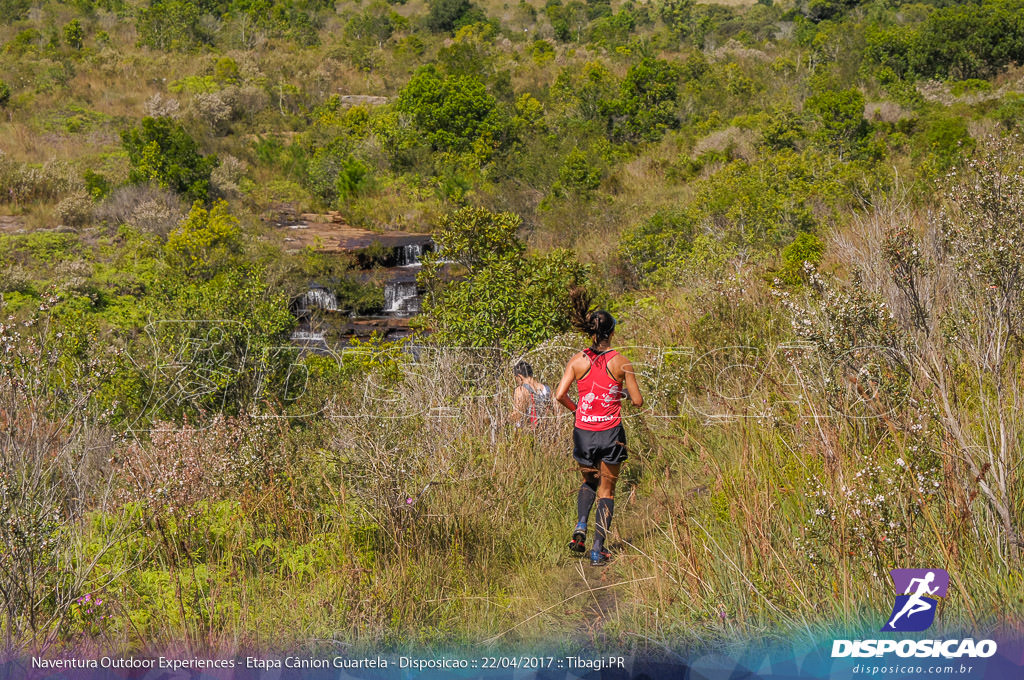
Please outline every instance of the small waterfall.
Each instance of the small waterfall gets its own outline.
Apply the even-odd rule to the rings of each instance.
[[[338,311],[338,304],[337,299],[333,291],[320,287],[311,287],[303,296],[302,302],[304,310],[317,309],[327,311]]]
[[[304,330],[295,330],[291,336],[291,340],[295,342],[300,342],[321,343],[325,342],[325,337],[324,333]]]
[[[416,281],[390,281],[385,284],[385,301],[383,311],[388,314],[412,314],[420,311],[420,302]]]
[[[398,266],[407,266],[418,265],[423,254],[424,249],[422,244],[411,244],[402,246],[396,249]]]

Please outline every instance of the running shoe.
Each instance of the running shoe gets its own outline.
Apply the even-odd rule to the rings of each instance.
[[[609,561],[612,555],[606,550],[591,550],[590,553],[591,566],[605,566]]]
[[[582,553],[586,552],[586,545],[585,547],[587,524],[580,521],[576,526],[574,530],[568,547],[572,551],[578,553]]]

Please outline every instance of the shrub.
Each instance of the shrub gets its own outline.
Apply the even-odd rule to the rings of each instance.
[[[484,209],[464,208],[444,216],[434,236],[439,250],[425,258],[420,280],[429,289],[423,307],[428,323],[436,330],[431,339],[443,344],[520,349],[530,348],[570,328],[568,317],[570,286],[587,283],[588,271],[569,251],[557,250],[541,256],[525,256],[525,247],[515,234],[522,220],[512,213],[492,213]],[[453,260],[467,268],[469,274],[457,280],[445,282],[439,277],[441,258]]]
[[[619,253],[636,277],[643,278],[661,269],[681,265],[689,253],[697,233],[697,218],[691,211],[677,210],[660,211],[625,233],[621,241]]]
[[[196,202],[180,226],[169,234],[165,248],[168,258],[176,268],[188,277],[208,278],[218,271],[236,262],[242,248],[241,229],[238,220],[230,212],[226,202],[218,201],[209,212]]]
[[[57,215],[63,224],[74,227],[79,227],[88,223],[92,216],[93,208],[93,199],[88,193],[77,193],[61,200],[58,204],[56,208]]]
[[[128,224],[148,233],[164,237],[181,222],[185,214],[185,204],[177,194],[152,184],[138,184],[119,187],[113,190],[95,209],[94,215],[97,220],[108,222],[115,226]]]
[[[619,118],[616,122],[616,131],[619,136],[635,141],[660,139],[667,130],[676,128],[679,124],[676,102],[680,77],[679,67],[664,60],[646,57],[629,68],[621,86],[620,96],[616,104],[616,112]]]
[[[89,550],[106,551],[124,529],[113,525],[91,538],[81,530],[88,512],[106,510],[106,494],[96,492],[110,482],[103,471],[110,452],[110,435],[91,424],[96,420],[89,413],[89,401],[106,371],[102,351],[82,352],[86,348],[97,350],[87,335],[73,325],[54,323],[49,308],[60,300],[49,296],[32,317],[21,323],[0,323],[4,349],[0,354],[0,426],[4,433],[0,453],[0,591],[3,601],[6,650],[17,650],[21,644],[39,644],[69,612],[98,563],[81,557]],[[68,361],[72,355],[81,361]]]
[[[451,32],[471,9],[473,4],[468,0],[429,0],[429,9],[426,21],[428,27],[434,32]]]
[[[551,99],[568,116],[591,121],[605,121],[614,108],[619,90],[620,84],[606,65],[599,61],[591,61],[582,66],[568,66],[560,72],[551,89]]]
[[[964,79],[991,77],[1002,71],[1008,64],[1024,62],[1024,27],[1018,19],[1023,6],[1020,0],[986,0],[977,3],[955,4],[934,9],[918,27],[871,28],[866,34],[867,44],[865,55],[872,63],[889,68],[899,76]]]
[[[84,31],[80,21],[78,19],[74,19],[64,26],[63,31],[64,41],[71,47],[75,49],[82,49],[84,38]]]
[[[0,79],[0,107],[6,107],[10,100],[11,96],[11,90],[8,84]]]
[[[200,29],[200,6],[191,0],[151,0],[148,7],[139,10],[137,24],[140,44],[164,51],[191,51],[206,41]]]
[[[966,153],[972,151],[973,141],[969,133],[966,121],[959,115],[938,112],[922,117],[918,123],[919,130],[914,138],[913,156],[921,171],[937,174],[946,171]]]
[[[143,119],[140,125],[122,133],[122,143],[128,155],[131,166],[129,180],[136,183],[150,181],[183,194],[195,200],[207,200],[209,192],[210,173],[218,164],[217,157],[200,155],[197,143],[180,124],[167,117],[156,118],[148,117]]]
[[[166,117],[169,118],[176,118],[180,112],[181,108],[180,102],[173,98],[164,96],[159,93],[155,93],[144,103],[143,110],[146,116],[156,118]]]
[[[812,233],[800,232],[793,241],[782,250],[782,266],[779,273],[779,277],[782,281],[792,284],[799,283],[802,279],[805,263],[816,265],[820,264],[824,249],[824,243]]]
[[[66,193],[77,184],[71,173],[70,169],[64,162],[52,160],[45,163],[41,166],[30,165],[12,161],[0,150],[0,186],[5,187],[0,193],[0,201],[20,205],[31,203],[42,200],[53,200]]]
[[[806,103],[807,108],[817,119],[820,126],[818,137],[824,145],[840,154],[849,153],[866,134],[868,126],[864,118],[865,99],[862,93],[854,87],[846,90],[827,90],[810,97]]]
[[[658,11],[659,15],[666,27],[681,37],[684,37],[691,31],[693,0],[662,0],[658,7]]]
[[[221,161],[211,174],[211,187],[215,195],[222,197],[237,195],[241,190],[241,186],[245,178],[246,164],[235,156],[227,155]]]
[[[433,65],[420,68],[399,94],[396,106],[397,110],[410,116],[415,124],[425,135],[427,143],[436,150],[467,151],[475,148],[486,154],[498,142],[502,129],[502,119],[495,100],[480,81],[473,76],[442,76]]]
[[[595,165],[585,152],[575,147],[566,157],[559,171],[559,189],[586,197],[598,189],[603,178],[604,173],[602,168]]]

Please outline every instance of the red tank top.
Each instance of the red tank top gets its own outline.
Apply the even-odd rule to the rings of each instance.
[[[591,431],[602,431],[617,427],[621,422],[621,401],[623,394],[622,383],[612,378],[607,369],[608,363],[618,353],[612,350],[599,353],[588,347],[584,352],[591,364],[590,370],[577,381],[578,399],[575,421],[576,428]]]

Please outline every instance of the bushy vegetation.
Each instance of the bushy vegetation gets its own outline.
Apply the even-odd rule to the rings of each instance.
[[[1019,0],[910,4],[841,0],[733,5],[549,0],[543,4],[456,0],[371,1],[0,0],[0,626],[3,651],[213,652],[472,644],[485,640],[681,650],[764,634],[873,630],[891,599],[888,568],[936,564],[956,575],[938,629],[1009,630],[1020,618],[1022,384],[1021,184],[1024,53]],[[639,369],[648,409],[627,419],[632,454],[619,487],[611,566],[600,576],[580,575],[564,549],[576,479],[564,417],[528,433],[511,427],[510,366],[525,356],[548,384],[585,340],[566,333],[569,286],[585,285],[621,320],[615,338]],[[292,303],[313,280],[330,285],[344,311],[379,310],[383,293],[354,272],[356,258],[331,252],[288,252],[278,216],[332,210],[365,229],[432,232],[438,249],[422,265],[423,309],[415,342],[358,341],[321,355],[292,345]]]

